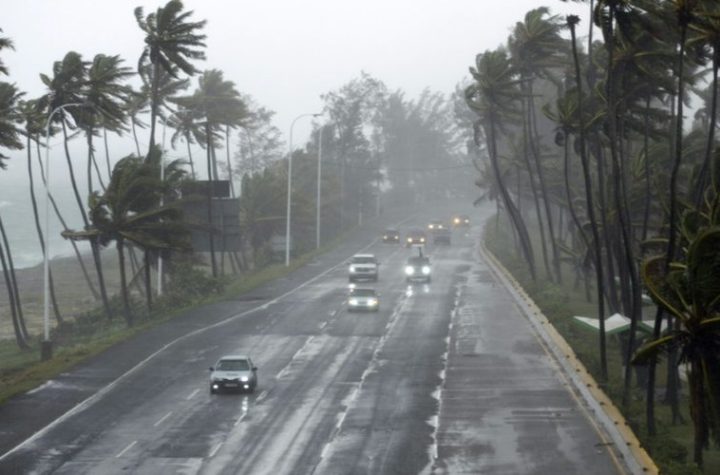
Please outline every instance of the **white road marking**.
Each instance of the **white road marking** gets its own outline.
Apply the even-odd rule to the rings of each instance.
[[[257,397],[255,401],[257,403],[261,402],[267,395],[267,391],[262,391]]]
[[[196,389],[186,397],[186,400],[189,400],[193,398],[199,391],[199,389]]]
[[[247,413],[243,413],[235,422],[233,426],[234,427],[235,427],[245,418],[246,414]]]
[[[296,352],[292,357],[287,365],[276,374],[276,379],[280,379],[284,374],[290,367],[298,354],[309,344],[314,340],[315,336],[311,335],[305,342]]]
[[[160,419],[153,425],[153,427],[157,427],[158,426],[169,417],[171,416],[172,412],[173,411],[170,411]]]
[[[218,443],[209,454],[209,458],[212,458],[219,450],[222,447],[223,443]]]
[[[133,441],[119,453],[114,457],[119,458],[132,448],[132,447],[136,445],[137,441]]]

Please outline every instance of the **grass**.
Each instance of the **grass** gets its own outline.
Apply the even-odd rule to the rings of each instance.
[[[673,425],[670,406],[659,399],[655,406],[657,433],[655,437],[648,437],[645,419],[644,390],[636,387],[632,391],[632,399],[628,408],[622,409],[622,394],[623,384],[621,342],[617,335],[607,337],[608,382],[600,385],[619,409],[624,410],[624,416],[663,474],[682,475],[720,473],[720,450],[713,448],[704,452],[704,467],[701,472],[692,464],[693,428],[688,411],[686,395],[681,395],[680,409],[685,420],[683,424]],[[531,279],[526,265],[512,246],[507,246],[514,241],[503,227],[491,224],[486,227],[484,239],[487,247],[496,256],[523,287],[553,325],[573,349],[578,357],[597,381],[601,381],[600,374],[599,339],[597,334],[580,326],[572,320],[573,315],[597,315],[596,303],[586,301],[584,287],[575,288],[575,277],[570,268],[564,268],[564,283],[559,285],[540,278],[534,283]],[[666,365],[662,362],[657,369],[657,394],[659,398],[665,394],[662,389],[666,383]],[[538,276],[544,275],[542,259],[538,257]]]

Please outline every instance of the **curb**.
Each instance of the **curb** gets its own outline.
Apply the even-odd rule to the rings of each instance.
[[[571,347],[552,325],[539,308],[510,273],[485,246],[483,241],[479,240],[478,252],[494,274],[508,289],[518,305],[552,353],[599,423],[617,450],[621,454],[626,467],[634,474],[659,474],[659,470],[652,459],[642,446],[622,414],[600,387],[575,354]]]

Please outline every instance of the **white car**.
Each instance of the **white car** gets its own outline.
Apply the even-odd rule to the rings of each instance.
[[[379,276],[379,264],[376,258],[373,254],[356,254],[351,259],[349,265],[349,281],[353,282],[364,279],[368,280],[377,281]]]
[[[378,295],[374,289],[368,288],[352,288],[348,300],[348,312],[365,310],[378,312],[379,308],[379,300]]]
[[[210,393],[213,394],[226,390],[246,391],[253,392],[257,386],[258,381],[257,376],[257,369],[250,358],[244,355],[229,355],[221,357],[214,367],[210,367]]]

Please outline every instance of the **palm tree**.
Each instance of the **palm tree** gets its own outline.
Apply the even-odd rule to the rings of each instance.
[[[593,252],[598,301],[599,345],[601,372],[601,379],[607,382],[608,376],[606,344],[604,300],[605,296],[603,264],[602,260],[599,228],[595,213],[595,207],[588,155],[587,157],[585,112],[583,98],[583,85],[576,39],[576,26],[580,20],[577,16],[571,15],[566,18],[571,34],[571,42],[575,81],[578,101],[579,145],[584,184],[587,212],[594,243]]]
[[[121,159],[115,166],[108,186],[103,195],[95,191],[90,198],[90,213],[92,225],[85,230],[64,232],[62,236],[72,239],[85,239],[96,240],[105,246],[114,240],[118,253],[121,281],[121,293],[125,319],[129,326],[134,324],[134,315],[131,309],[125,267],[125,247],[128,242],[145,249],[188,249],[186,228],[180,219],[182,215],[174,203],[163,206],[156,206],[163,191],[156,165],[134,155]]]
[[[205,25],[206,21],[194,22],[188,21],[193,11],[183,12],[183,3],[179,0],[171,0],[163,7],[159,7],[155,12],[144,16],[143,7],[137,7],[134,12],[138,25],[145,35],[145,46],[139,60],[138,69],[141,74],[150,73],[151,81],[150,99],[151,109],[151,124],[149,151],[155,145],[155,128],[160,103],[158,99],[161,70],[176,77],[176,67],[186,74],[193,75],[198,71],[190,61],[195,60],[205,60],[205,55],[201,48],[205,47],[205,35],[199,33]],[[144,68],[147,63],[153,65],[151,70]]]
[[[14,51],[14,46],[12,40],[8,38],[4,37],[0,37],[0,50],[5,49],[13,49]],[[8,75],[8,70],[0,58],[0,75]],[[0,33],[4,30],[0,29]]]
[[[198,117],[202,119],[203,133],[206,141],[205,146],[207,157],[207,175],[208,179],[207,194],[207,212],[209,231],[210,257],[213,276],[217,277],[218,271],[215,256],[214,230],[212,220],[212,196],[213,182],[218,176],[217,164],[215,158],[215,150],[220,139],[223,126],[228,125],[238,125],[246,115],[245,105],[233,82],[224,79],[222,71],[218,70],[208,70],[198,80],[198,87],[192,96],[182,97],[175,100],[181,107],[195,111]]]
[[[25,329],[17,284],[14,272],[10,250],[1,218],[0,219],[0,232],[2,239],[0,246],[0,263],[2,267],[4,278],[8,293],[17,345],[22,349],[27,349],[27,333]],[[22,144],[19,139],[21,132],[17,126],[18,119],[15,109],[17,103],[24,94],[12,84],[0,82],[0,148],[5,148],[13,150],[18,150],[22,148]],[[8,158],[0,152],[0,169],[5,169],[6,165],[3,161]]]
[[[187,148],[188,158],[191,170],[191,178],[196,180],[196,174],[192,155],[191,146],[196,143],[204,144],[206,140],[204,133],[192,108],[181,107],[178,111],[168,117],[167,122],[169,126],[175,129],[170,142],[172,147],[175,148],[177,142],[181,137],[185,140]]]
[[[483,127],[489,142],[489,155],[505,208],[518,234],[522,251],[534,281],[536,277],[535,265],[531,241],[525,224],[503,181],[497,148],[498,130],[502,130],[504,117],[517,116],[518,112],[517,102],[520,98],[519,82],[516,76],[516,72],[512,67],[506,51],[500,49],[493,51],[488,51],[476,57],[476,68],[469,68],[475,82],[466,88],[465,95],[467,104],[480,118],[476,124],[476,128]]]
[[[140,156],[141,154],[139,142],[137,134],[137,128],[145,128],[147,125],[140,118],[140,116],[148,112],[147,106],[148,104],[148,98],[143,88],[139,91],[132,91],[126,104],[126,112],[129,118],[130,118],[131,128],[136,148],[137,155]]]
[[[681,224],[688,250],[685,261],[666,264],[667,256],[656,256],[646,261],[643,267],[643,280],[654,301],[680,321],[681,328],[648,343],[637,352],[634,362],[643,362],[655,357],[662,351],[676,349],[680,351],[679,363],[688,363],[688,382],[690,393],[690,411],[694,426],[694,441],[693,460],[699,467],[703,466],[703,448],[707,447],[711,436],[716,442],[720,442],[720,226],[712,221],[700,226],[696,223],[703,221],[699,212],[690,212],[685,215],[685,222]],[[706,216],[719,216],[717,209]]]
[[[49,94],[39,99],[39,106],[50,113],[59,107],[71,104],[84,104],[86,100],[87,70],[87,63],[82,60],[81,55],[75,52],[68,52],[62,61],[54,62],[53,69],[53,78],[41,73],[41,79],[49,90]],[[83,119],[89,114],[84,107],[68,107],[52,118],[60,124],[63,130],[65,154],[73,190],[85,227],[89,226],[89,221],[85,208],[84,201],[80,195],[74,173],[74,169],[68,146],[68,128],[74,128],[83,123]],[[101,264],[101,258],[98,245],[91,239],[90,244],[97,275],[101,298],[107,316],[110,317],[111,312]]]
[[[525,15],[524,22],[517,22],[513,35],[508,40],[510,50],[512,54],[511,58],[521,77],[521,86],[524,92],[523,103],[525,114],[523,121],[523,143],[529,145],[529,149],[534,159],[534,165],[538,176],[542,198],[544,203],[551,248],[553,253],[553,265],[555,278],[562,282],[560,263],[551,210],[551,202],[543,168],[540,159],[540,149],[535,108],[534,82],[538,79],[548,79],[557,82],[552,76],[551,69],[560,67],[567,62],[564,54],[565,42],[560,35],[561,24],[558,17],[550,16],[548,7],[542,7],[530,11]],[[543,219],[539,220],[544,256],[547,265]],[[535,192],[534,175],[528,161],[528,171],[533,192]],[[539,217],[540,201],[535,199]]]

